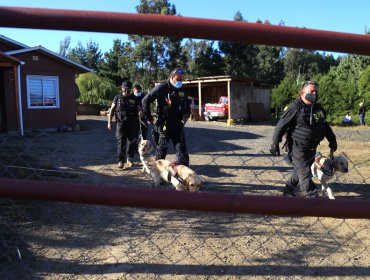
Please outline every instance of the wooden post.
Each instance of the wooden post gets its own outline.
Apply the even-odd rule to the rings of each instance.
[[[201,81],[199,81],[198,84],[198,93],[199,105],[199,109],[198,107],[200,119],[202,118],[202,101],[201,86]]]

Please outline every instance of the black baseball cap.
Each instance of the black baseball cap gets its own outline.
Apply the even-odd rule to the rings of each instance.
[[[126,89],[130,89],[132,85],[132,83],[130,81],[126,80],[127,81],[123,81],[122,84],[122,88]]]

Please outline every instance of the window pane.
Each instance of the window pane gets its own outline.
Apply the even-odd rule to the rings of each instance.
[[[45,108],[52,107],[54,108],[59,106],[58,101],[59,103],[58,88],[58,77],[54,76],[27,76],[27,91],[29,100],[28,105],[29,103],[29,108],[35,107],[36,108]]]
[[[43,105],[42,90],[42,82],[41,78],[32,78],[34,79],[29,79],[29,85],[28,83],[29,88],[30,98],[30,106],[41,106]]]
[[[44,106],[56,106],[56,80],[54,79],[44,79],[43,82],[43,86],[44,102]]]

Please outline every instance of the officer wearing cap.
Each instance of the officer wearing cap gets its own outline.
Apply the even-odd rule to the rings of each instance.
[[[112,103],[108,116],[108,129],[111,130],[112,126],[112,121],[113,115],[115,115],[116,123],[117,154],[118,168],[124,169],[131,168],[137,141],[137,128],[138,116],[141,109],[140,103],[134,95],[130,93],[131,82],[127,80],[122,83],[122,94],[115,96]],[[127,146],[127,142],[129,141],[128,149]]]
[[[313,81],[307,81],[301,84],[299,97],[291,104],[283,114],[276,127],[270,149],[270,153],[274,156],[280,155],[279,143],[280,143],[284,134],[289,130],[288,137],[291,144],[290,148],[292,162],[294,169],[292,174],[286,183],[283,195],[287,196],[318,197],[316,185],[313,182],[310,167],[314,160],[317,147],[325,137],[329,142],[329,148],[334,152],[337,148],[337,143],[336,138],[330,126],[327,122],[323,108],[316,101],[319,93],[318,84]],[[299,185],[300,191],[295,190]]]
[[[147,139],[147,133],[148,129],[147,125],[147,121],[144,115],[142,113],[139,117],[137,124],[137,128],[139,137],[143,137],[141,138],[145,140]],[[139,84],[135,84],[133,87],[133,93],[138,100],[139,104],[142,104],[142,100],[144,97],[143,93],[142,92],[142,88]]]
[[[154,123],[152,134],[156,145],[156,159],[165,159],[166,155],[167,155],[168,143],[171,140],[176,152],[176,160],[175,164],[189,165],[189,157],[187,150],[184,130],[184,126],[191,113],[190,104],[187,97],[183,91],[181,91],[183,76],[184,72],[181,68],[176,68],[171,71],[168,80],[158,85],[149,93],[143,98],[142,102],[143,112],[149,123]],[[150,104],[156,100],[156,112],[157,118],[155,122],[151,114]]]

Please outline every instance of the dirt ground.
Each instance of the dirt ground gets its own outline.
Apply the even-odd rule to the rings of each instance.
[[[5,222],[4,230],[0,234],[0,240],[7,251],[0,256],[0,279],[312,279],[370,279],[370,255],[369,220],[349,220],[325,218],[300,218],[179,211],[169,211],[48,202],[21,202],[14,206],[14,201],[6,200],[1,205],[7,215],[0,216]],[[1,172],[5,177],[35,178],[40,180],[150,188],[150,179],[141,173],[140,167],[137,163],[132,170],[120,170],[116,168],[114,131],[107,131],[105,117],[79,116],[81,132],[55,133],[33,133],[23,138],[2,138],[1,148],[19,152],[17,157],[2,162],[9,167]],[[188,122],[186,129],[186,135],[191,167],[206,180],[203,192],[220,192],[263,195],[281,195],[281,190],[291,169],[282,159],[269,157],[268,150],[274,127],[270,125],[245,125],[228,127],[224,122]],[[334,195],[339,199],[370,199],[370,128],[335,128],[340,150],[350,157],[350,174],[337,176],[332,184]],[[324,153],[328,152],[324,142],[319,149]],[[6,234],[7,230],[17,235],[9,239]],[[174,159],[173,150],[169,149],[168,159]]]

